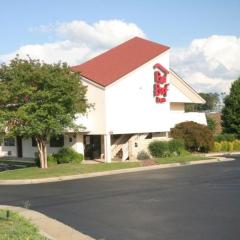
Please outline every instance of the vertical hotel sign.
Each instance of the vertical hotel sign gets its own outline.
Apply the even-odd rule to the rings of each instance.
[[[154,87],[153,92],[154,90],[154,96],[157,104],[158,103],[162,103],[166,102],[166,100],[168,89],[169,84],[167,82],[167,76],[169,73],[169,71],[162,66],[162,65],[158,63],[156,64],[155,64],[153,68],[154,68]]]

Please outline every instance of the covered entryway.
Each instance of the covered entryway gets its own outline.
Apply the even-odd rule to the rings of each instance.
[[[84,155],[86,160],[100,159],[101,157],[101,135],[85,135],[84,138]]]

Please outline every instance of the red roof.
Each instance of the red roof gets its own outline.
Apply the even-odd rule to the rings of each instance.
[[[102,54],[80,65],[72,67],[72,71],[78,72],[84,77],[104,87],[112,83],[152,59],[169,49],[169,47],[147,40],[137,37],[135,37],[114,48],[113,48]]]

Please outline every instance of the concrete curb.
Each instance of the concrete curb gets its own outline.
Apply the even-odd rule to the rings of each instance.
[[[10,206],[6,205],[0,205],[0,209],[7,209],[18,213],[23,217],[27,219],[33,224],[39,228],[40,232],[40,234],[44,236],[50,240],[64,240],[68,239],[69,240],[93,240],[95,239],[78,231],[54,219],[50,218],[43,214],[36,211],[31,210],[19,207]]]
[[[188,165],[207,164],[212,163],[223,162],[232,161],[236,159],[232,158],[217,157],[217,158],[209,160],[204,160],[192,161],[185,163],[177,163],[165,164],[149,166],[132,168],[115,170],[109,171],[90,173],[74,175],[66,176],[55,177],[39,179],[16,180],[0,180],[0,185],[20,185],[33,184],[46,183],[64,181],[69,180],[73,180],[87,178],[98,177],[103,176],[114,175],[124,173],[128,173],[139,172],[143,171],[160,169],[176,167],[180,167]]]

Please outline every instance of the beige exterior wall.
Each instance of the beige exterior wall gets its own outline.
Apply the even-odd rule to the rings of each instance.
[[[185,112],[185,107],[184,103],[176,103],[172,102],[171,104],[170,102],[170,111]]]
[[[83,79],[82,80],[83,84],[87,86],[87,98],[89,103],[94,104],[94,107],[90,109],[89,110],[87,114],[88,122],[88,129],[91,131],[87,134],[96,134],[96,135],[105,133],[106,124],[105,117],[105,93],[104,88],[88,81],[89,80]]]
[[[80,153],[84,154],[83,134],[78,134],[68,133],[64,135],[64,147],[71,147],[76,151]],[[30,138],[28,139],[22,139],[22,147],[23,157],[28,158],[35,158],[35,155],[38,151],[37,147],[33,147],[32,144],[32,139]],[[8,157],[17,157],[17,151],[16,140],[15,142],[15,146],[4,146],[4,145],[3,141],[0,147],[0,157],[7,156],[8,156],[8,151],[11,151],[11,155]],[[50,147],[48,143],[47,148],[48,154],[50,154],[58,152],[61,148],[62,147]],[[72,140],[72,142],[70,142],[70,137]]]
[[[144,151],[150,154],[148,149],[148,145],[153,141],[157,140],[162,141],[169,141],[170,139],[169,137],[168,139],[168,134],[167,132],[164,132],[160,133],[153,133],[152,138],[150,139],[146,139],[146,136],[149,135],[145,133],[141,134],[135,134],[129,141],[129,159],[137,159],[137,156],[139,152]]]

